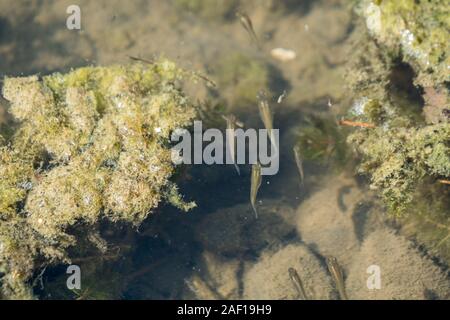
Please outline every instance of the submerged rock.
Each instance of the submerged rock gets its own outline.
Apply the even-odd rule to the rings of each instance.
[[[134,64],[128,66],[86,67],[73,70],[67,74],[57,73],[40,78],[36,76],[5,79],[1,94],[10,102],[10,112],[18,122],[15,133],[6,146],[0,147],[0,214],[3,218],[0,222],[0,280],[2,293],[8,298],[29,298],[31,294],[28,285],[35,269],[54,262],[70,261],[66,249],[77,243],[74,230],[85,232],[96,228],[99,221],[109,220],[113,222],[122,221],[138,226],[162,201],[168,202],[185,211],[195,204],[183,202],[175,184],[169,180],[176,172],[169,145],[171,132],[176,129],[189,126],[196,115],[196,108],[190,100],[173,82],[187,76],[192,79],[194,75],[179,68],[172,62],[162,59],[150,65]]]

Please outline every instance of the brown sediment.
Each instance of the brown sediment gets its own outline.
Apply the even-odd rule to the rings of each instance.
[[[429,299],[430,292],[435,299],[448,299],[449,280],[447,274],[437,266],[433,262],[428,256],[424,256],[410,241],[401,236],[396,234],[394,230],[387,228],[381,228],[371,233],[364,241],[358,254],[354,256],[353,262],[348,269],[348,276],[345,283],[349,299]],[[367,286],[367,280],[369,276],[366,269],[372,265],[380,266],[381,286],[378,290],[370,290]]]
[[[248,269],[243,276],[244,288],[243,299],[282,299],[293,300],[298,299],[299,293],[296,288],[292,283],[292,279],[286,271],[290,268],[295,268],[302,277],[302,284],[306,296],[312,300],[316,299],[327,300],[336,298],[336,293],[334,290],[331,278],[319,260],[309,248],[303,244],[300,243],[296,244],[290,244],[274,252],[270,251],[263,252],[260,259],[253,267]]]
[[[304,242],[314,244],[316,249],[324,256],[335,256],[344,269],[349,266],[354,256],[359,250],[360,242],[357,235],[366,233],[366,223],[354,223],[353,214],[358,210],[357,203],[363,203],[367,201],[367,196],[357,185],[355,180],[346,174],[328,179],[322,188],[314,193],[298,207],[295,224],[298,232]],[[347,209],[345,214],[341,211],[339,203],[339,191],[343,188],[349,190],[345,197],[345,202]],[[368,211],[363,213],[368,216]]]

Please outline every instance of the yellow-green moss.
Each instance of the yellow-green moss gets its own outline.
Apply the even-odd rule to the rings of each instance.
[[[448,87],[450,59],[448,54],[450,47],[450,8],[445,1],[433,0],[357,0],[356,8],[365,21],[369,36],[362,36],[351,56],[346,79],[356,99],[345,118],[366,123],[375,128],[355,128],[347,140],[354,148],[361,161],[359,171],[368,177],[372,186],[381,196],[391,216],[399,222],[408,235],[412,235],[431,252],[438,254],[449,261],[450,236],[448,186],[439,181],[450,179],[450,125],[449,121],[450,97]]]
[[[418,186],[427,179],[434,178],[436,184],[439,178],[450,178],[450,125],[445,123],[419,128],[380,128],[360,130],[353,133],[349,138],[349,142],[356,147],[357,151],[362,155],[361,172],[369,174],[372,186],[379,190],[392,213],[400,216],[408,213],[410,206],[414,199],[415,192]]]
[[[185,77],[196,80],[196,75],[177,68],[171,61],[163,60],[151,65],[133,64],[129,66],[91,67],[80,68],[67,74],[53,74],[40,79],[36,76],[20,78],[5,78],[2,95],[11,103],[10,111],[20,124],[12,140],[0,150],[0,270],[3,274],[0,278],[4,296],[9,297],[27,296],[30,292],[26,285],[32,274],[36,258],[41,257],[41,263],[66,260],[66,248],[77,241],[68,231],[79,226],[95,228],[96,223],[104,218],[114,222],[121,220],[138,226],[164,200],[184,210],[189,210],[195,204],[182,201],[175,184],[169,180],[174,173],[169,146],[169,138],[172,131],[178,128],[189,126],[196,115],[196,108],[175,84],[175,80]]]
[[[19,158],[17,152],[7,147],[0,147],[0,154],[0,218],[7,218],[14,215],[17,211],[17,206],[26,196],[27,191],[31,186],[30,180],[33,175],[33,169],[32,164],[25,160]]]
[[[450,7],[446,1],[436,0],[384,0],[380,1],[362,0],[359,4],[359,11],[365,19],[368,30],[382,44],[391,50],[399,50],[402,54],[404,61],[410,63],[419,75],[418,79],[421,84],[427,87],[431,85],[449,80],[450,53],[450,44],[449,40],[450,30]]]

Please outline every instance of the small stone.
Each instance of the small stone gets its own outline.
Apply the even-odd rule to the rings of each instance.
[[[271,54],[273,58],[278,60],[282,62],[288,62],[295,59],[296,57],[297,56],[295,51],[289,49],[279,48],[275,48],[271,50]]]

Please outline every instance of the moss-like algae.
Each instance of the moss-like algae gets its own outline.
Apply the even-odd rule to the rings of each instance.
[[[384,0],[378,1],[365,0],[359,1],[358,10],[365,19],[367,28],[372,35],[382,44],[391,51],[395,51],[403,57],[404,61],[412,65],[418,73],[418,82],[427,87],[438,83],[442,83],[449,80],[450,53],[450,44],[448,40],[450,29],[450,8],[445,1],[437,0]]]
[[[357,10],[365,20],[369,36],[363,36],[357,44],[348,65],[347,81],[356,98],[346,117],[350,120],[370,125],[369,127],[357,129],[347,138],[362,159],[358,170],[370,178],[371,186],[380,193],[392,217],[397,218],[412,235],[441,257],[449,260],[450,237],[448,215],[448,186],[444,183],[450,179],[450,151],[449,94],[448,87],[450,59],[448,55],[450,34],[449,6],[443,1],[388,0],[374,1],[357,1]]]
[[[350,135],[349,140],[363,156],[360,168],[361,172],[370,174],[372,187],[379,190],[392,213],[399,216],[406,214],[414,198],[415,192],[420,184],[433,177],[436,183],[439,178],[450,177],[450,156],[448,144],[450,140],[450,124],[438,124],[418,128],[393,128],[389,129],[379,128],[361,130]]]
[[[172,204],[185,211],[193,207],[194,203],[185,203],[179,194],[176,185],[169,180],[175,172],[171,157],[169,136],[174,129],[189,126],[196,115],[196,108],[174,82],[192,74],[176,67],[172,62],[163,59],[151,65],[133,64],[128,66],[94,67],[81,68],[66,74],[58,73],[43,77],[5,78],[2,95],[11,102],[10,111],[20,124],[11,140],[0,149],[0,279],[2,295],[7,298],[30,298],[32,293],[29,283],[37,267],[53,262],[70,261],[66,249],[78,242],[77,238],[68,230],[79,227],[95,229],[97,222],[105,218],[113,222],[122,221],[138,226],[163,200]]]
[[[347,147],[346,138],[348,133],[346,129],[338,126],[334,118],[318,115],[311,115],[305,119],[305,125],[301,125],[298,132],[296,145],[300,150],[302,158],[307,161],[312,161],[321,165],[326,165],[331,167],[334,169],[343,169],[348,163],[350,159],[350,154]]]
[[[427,74],[432,82],[426,85],[432,88],[440,88],[442,84],[442,64],[448,64],[446,48],[449,44],[427,38],[417,42],[417,50],[421,50],[429,58],[425,64],[421,63],[418,57],[409,56],[399,38],[407,30],[422,34],[441,32],[444,38],[449,39],[448,21],[440,21],[440,13],[445,7],[431,1],[386,1],[360,1],[359,9],[366,20],[366,24],[370,33],[381,46],[369,38],[363,36],[349,64],[347,77],[349,85],[355,94],[355,102],[348,115],[353,120],[367,122],[376,128],[356,130],[349,138],[349,142],[354,145],[362,156],[361,172],[368,173],[371,177],[372,186],[382,193],[392,213],[400,216],[405,214],[411,203],[417,186],[426,179],[447,179],[450,175],[450,153],[449,149],[450,129],[447,116],[443,112],[431,120],[425,107],[422,111],[416,100],[409,97],[391,83],[399,71],[399,62],[412,66],[416,72],[412,81],[425,85],[421,79]],[[424,101],[431,100],[434,105],[430,108],[442,110],[448,107],[446,103],[447,90],[441,90],[443,99],[424,97]],[[432,25],[431,19],[437,19]]]

